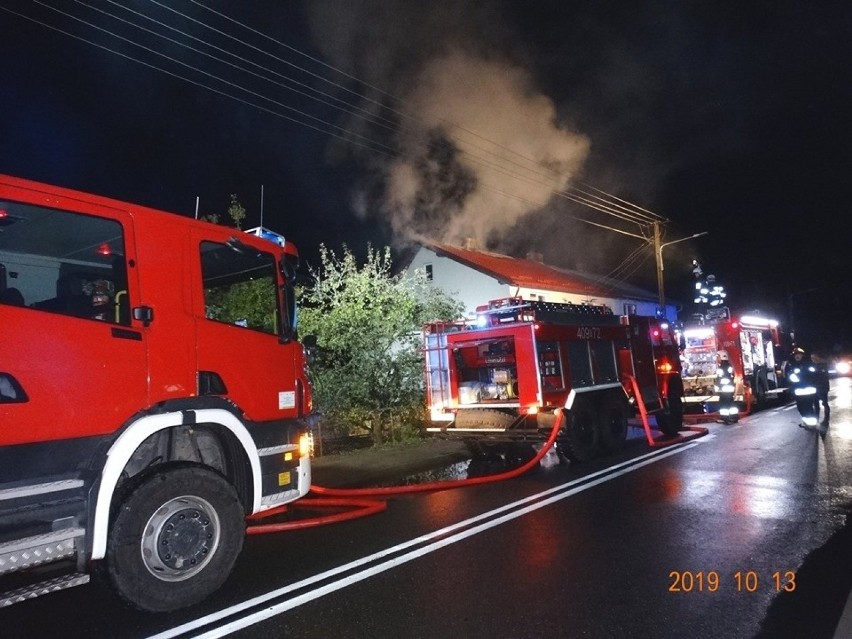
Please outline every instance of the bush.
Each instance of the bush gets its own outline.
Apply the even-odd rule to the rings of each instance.
[[[309,285],[300,291],[300,332],[304,335],[314,334],[317,339],[318,354],[310,368],[316,407],[323,417],[323,423],[338,434],[357,434],[365,430],[371,433],[375,442],[414,436],[420,432],[425,404],[420,329],[426,321],[453,320],[461,315],[462,304],[444,293],[431,287],[421,272],[393,276],[390,248],[380,252],[369,246],[365,263],[361,266],[349,249],[344,247],[341,257],[321,245],[321,267],[309,272]]]

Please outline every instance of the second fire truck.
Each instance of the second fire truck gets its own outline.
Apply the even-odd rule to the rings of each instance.
[[[684,400],[690,410],[708,409],[718,398],[714,390],[714,380],[717,361],[723,351],[734,368],[735,400],[747,406],[754,405],[761,408],[769,399],[785,399],[787,387],[782,364],[777,351],[782,346],[778,321],[754,315],[732,316],[725,308],[717,317],[711,318],[700,325],[685,325],[682,330],[682,372],[685,395]]]
[[[431,433],[464,439],[475,452],[488,444],[544,441],[554,427],[557,411],[564,410],[565,421],[555,446],[568,458],[580,462],[620,448],[626,439],[628,418],[633,416],[637,405],[630,376],[635,378],[645,406],[665,434],[676,435],[682,426],[682,389],[677,342],[670,327],[656,318],[637,316],[615,316],[607,306],[535,302],[505,297],[479,308],[477,326],[458,324],[432,324],[424,328],[428,404],[434,426],[427,429]]]

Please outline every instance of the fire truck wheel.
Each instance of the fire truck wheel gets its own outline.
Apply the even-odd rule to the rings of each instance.
[[[242,547],[245,529],[244,513],[234,489],[220,474],[204,468],[184,466],[157,471],[136,487],[119,507],[109,536],[106,563],[107,574],[119,595],[134,607],[151,612],[170,611],[200,602],[220,587],[229,574]]]
[[[627,419],[620,403],[610,400],[605,402],[599,414],[599,422],[601,447],[604,452],[609,453],[614,452],[622,448],[626,440],[628,426]]]
[[[595,457],[599,450],[600,440],[600,434],[595,413],[587,402],[578,399],[569,413],[568,422],[565,433],[557,440],[560,448],[571,461],[578,462],[588,461]]]
[[[683,402],[681,396],[675,394],[664,402],[664,409],[656,413],[655,416],[659,430],[666,435],[671,436],[677,436],[683,425]]]
[[[662,433],[668,436],[677,436],[683,424],[682,410],[679,415],[672,411],[670,406],[654,414],[659,429]]]

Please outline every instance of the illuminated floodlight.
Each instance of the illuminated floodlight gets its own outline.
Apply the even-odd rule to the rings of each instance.
[[[740,319],[742,323],[751,325],[769,327],[769,321],[764,318],[756,316],[742,316]]]

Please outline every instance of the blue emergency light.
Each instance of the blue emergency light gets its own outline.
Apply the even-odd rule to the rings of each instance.
[[[244,231],[247,233],[274,243],[281,247],[285,247],[286,241],[283,235],[274,232],[262,226],[260,226]]]

